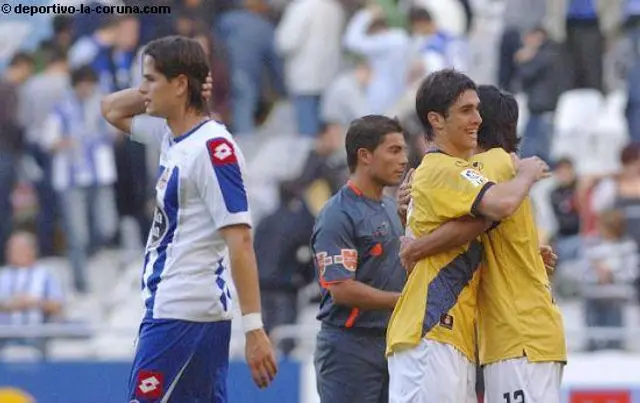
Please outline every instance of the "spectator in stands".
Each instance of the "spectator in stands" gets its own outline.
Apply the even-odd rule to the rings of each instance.
[[[46,67],[49,59],[49,54],[53,49],[58,49],[66,54],[72,45],[73,33],[73,20],[71,16],[65,15],[57,15],[53,17],[52,23],[53,37],[43,40],[40,44],[39,50],[35,56],[37,65],[37,72],[39,72]]]
[[[347,127],[355,119],[371,113],[371,109],[367,95],[368,87],[371,80],[371,68],[365,60],[358,58],[355,67],[343,73],[335,79],[322,95],[321,110],[321,115],[324,121],[331,121],[340,123],[343,127]]]
[[[112,53],[116,40],[118,36],[119,22],[120,17],[111,15],[101,15],[97,29],[89,36],[84,36],[77,40],[72,46],[68,55],[69,65],[73,70],[85,65],[90,65],[98,75],[101,89],[105,92],[112,92],[114,89],[114,81]]]
[[[341,40],[345,19],[344,12],[338,0],[293,0],[286,8],[276,32],[276,45],[285,62],[285,76],[289,95],[293,105],[299,134],[313,136],[320,132],[320,99],[323,91],[328,87],[339,71],[341,60]]]
[[[21,122],[25,129],[25,134],[29,158],[33,161],[39,172],[28,172],[28,179],[32,181],[36,191],[39,207],[36,219],[36,229],[40,256],[46,257],[54,254],[54,237],[57,215],[57,199],[52,183],[52,177],[51,156],[43,143],[45,122],[55,106],[63,97],[69,86],[69,70],[66,51],[59,48],[52,48],[44,51],[45,65],[44,70],[29,79],[21,89],[19,103],[19,109]]]
[[[514,57],[517,64],[518,75],[522,81],[523,89],[528,98],[529,118],[525,131],[521,149],[522,157],[538,156],[546,162],[550,162],[550,150],[552,137],[552,115],[555,110],[559,97],[558,84],[558,74],[556,70],[558,55],[555,43],[549,39],[546,31],[542,28],[536,28],[524,35],[522,48],[518,50]]]
[[[623,307],[626,300],[626,296],[619,294],[615,288],[605,287],[613,285],[628,285],[633,283],[638,276],[639,257],[637,244],[627,236],[624,217],[618,210],[609,210],[602,213],[599,220],[599,237],[587,245],[584,250],[587,266],[587,272],[585,278],[585,283],[590,286],[585,287],[584,292],[586,298],[585,305],[587,325],[591,327],[602,327],[624,329]],[[619,338],[593,338],[588,343],[588,350],[592,351],[607,348],[621,348],[623,341]]]
[[[36,238],[32,234],[22,231],[17,231],[12,234],[7,245],[7,266],[0,270],[0,325],[38,325],[52,321],[63,312],[63,292],[58,280],[43,266],[37,263],[38,255]],[[28,340],[27,343],[35,346],[44,352],[45,344],[41,341],[34,341]],[[0,338],[0,348],[4,344],[4,340]]]
[[[384,113],[391,108],[398,102],[408,86],[409,59],[411,54],[409,37],[403,28],[390,28],[383,16],[382,8],[374,5],[357,12],[348,24],[344,38],[344,45],[350,51],[363,56],[371,67],[372,71],[372,77],[368,93],[369,103],[373,113]]]
[[[557,224],[557,228],[554,239],[554,249],[558,256],[558,262],[574,259],[578,258],[581,247],[580,226],[580,215],[578,207],[577,194],[577,186],[578,180],[573,163],[569,158],[564,158],[557,161],[555,165],[554,174],[557,184],[550,194],[550,202]]]
[[[277,326],[295,323],[297,316],[297,299],[300,289],[314,280],[313,266],[308,245],[313,229],[315,217],[327,200],[338,191],[348,178],[346,159],[343,153],[344,136],[342,126],[338,124],[325,124],[322,131],[317,135],[315,147],[311,150],[301,174],[297,178],[280,183],[281,205],[276,211],[262,220],[256,229],[255,240],[255,247],[259,270],[264,321],[268,332]],[[277,347],[285,354],[289,354],[295,345],[289,339]]]
[[[544,1],[538,0],[506,0],[503,19],[504,23],[504,29],[500,41],[498,68],[498,85],[503,89],[512,92],[516,92],[515,82],[517,71],[517,67],[514,57],[516,53],[522,46],[521,39],[522,34],[529,32],[536,27],[541,26],[545,17],[546,11],[546,5]]]
[[[631,54],[630,67],[627,74],[627,92],[628,94],[626,112],[629,134],[632,140],[636,142],[640,142],[640,0],[624,0],[623,17],[626,30],[626,34],[631,44]]]
[[[128,135],[119,132],[114,143],[114,152],[117,175],[117,180],[115,184],[115,193],[117,209],[119,214],[120,245],[128,250],[133,251],[145,244],[151,224],[151,218],[146,209],[147,196],[149,191],[149,175],[147,167],[147,150],[145,145],[130,140]],[[118,21],[118,28],[110,55],[110,61],[107,70],[113,84],[111,91],[117,91],[137,85],[138,64],[139,57],[140,22],[137,15],[122,15]]]
[[[7,69],[0,80],[0,218],[0,264],[4,263],[4,246],[12,229],[12,209],[11,196],[17,177],[17,166],[23,150],[24,142],[23,129],[19,121],[18,100],[18,92],[20,87],[32,73],[34,65],[33,59],[25,53],[17,53],[11,60]]]
[[[565,89],[587,88],[603,91],[603,60],[605,41],[605,36],[612,36],[616,27],[619,23],[620,17],[617,13],[617,8],[613,6],[611,0],[547,0],[547,26],[553,39],[560,43],[564,43],[563,56],[566,70]]]
[[[67,237],[68,255],[72,266],[76,291],[83,293],[88,291],[85,274],[89,246],[99,247],[114,237],[117,229],[117,216],[113,186],[116,179],[116,170],[113,152],[112,135],[100,112],[101,97],[96,73],[88,65],[75,70],[71,74],[72,89],[57,106],[46,122],[44,131],[45,143],[53,156],[53,185],[58,194]]]
[[[283,82],[282,74],[281,61],[275,50],[275,26],[267,17],[268,8],[265,0],[242,0],[242,7],[222,14],[217,22],[216,35],[225,46],[228,56],[229,69],[231,73],[232,125],[234,134],[253,134],[255,130],[255,118],[263,87],[263,80],[265,72],[270,73],[271,78],[278,83]]]
[[[415,67],[412,66],[412,76],[416,75],[415,79],[420,80],[432,72],[446,68],[453,68],[462,72],[466,72],[468,68],[468,52],[467,45],[464,39],[455,36],[439,28],[429,12],[422,8],[413,7],[409,13],[410,29],[412,37],[412,59],[415,59]]]
[[[626,222],[626,227],[629,233],[630,238],[640,245],[640,143],[631,143],[621,151],[621,157],[622,168],[619,174],[601,181],[596,187],[592,196],[592,205],[595,212],[600,213],[612,209],[616,209],[620,210]]]

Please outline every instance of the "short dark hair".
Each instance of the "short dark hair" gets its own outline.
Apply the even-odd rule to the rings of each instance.
[[[494,148],[501,148],[510,153],[516,153],[520,142],[517,133],[517,126],[519,114],[518,104],[515,98],[510,94],[500,91],[497,87],[490,85],[480,85],[477,90],[480,101],[480,113],[483,121],[478,132],[478,144],[481,149],[488,150]]]
[[[366,115],[351,122],[347,131],[345,143],[346,149],[348,166],[351,173],[355,172],[358,161],[358,150],[363,148],[372,152],[384,141],[384,137],[388,134],[395,133],[403,133],[403,128],[397,120],[381,115]]]
[[[72,32],[73,20],[71,16],[62,14],[54,15],[52,22],[52,26],[54,34],[58,34],[66,32]]]
[[[15,53],[11,58],[9,63],[9,67],[16,67],[22,64],[27,64],[31,66],[35,64],[34,58],[28,53],[20,51],[20,52]]]
[[[74,87],[80,83],[85,82],[98,83],[98,75],[92,67],[88,65],[84,65],[75,69],[71,73],[70,78],[72,86]]]
[[[425,135],[429,140],[433,140],[434,136],[433,129],[427,118],[428,113],[435,112],[447,118],[450,108],[466,90],[477,90],[476,84],[466,75],[452,69],[444,69],[429,74],[422,82],[417,92],[416,99],[416,113],[425,131]]]
[[[198,41],[181,36],[168,36],[149,42],[143,51],[143,55],[148,55],[154,59],[155,69],[165,76],[169,80],[173,79],[182,74],[186,76],[188,80],[188,105],[200,111],[205,110],[205,102],[201,95],[202,87],[210,70],[209,63],[204,51]]]
[[[52,44],[43,44],[41,49],[44,56],[44,62],[46,66],[56,63],[61,62],[67,62],[67,53],[64,49],[59,46]]]
[[[409,22],[414,23],[420,21],[428,22],[432,22],[433,20],[431,13],[425,9],[421,7],[412,7],[409,11],[408,16]]]

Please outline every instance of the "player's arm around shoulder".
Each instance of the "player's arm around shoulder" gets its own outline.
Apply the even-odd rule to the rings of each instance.
[[[513,154],[513,165],[515,166],[516,174],[514,178],[506,182],[492,186],[485,192],[480,200],[478,200],[477,209],[480,215],[495,221],[500,221],[512,215],[527,197],[532,186],[538,181],[549,176],[549,168],[546,163],[537,157],[532,157],[524,159],[520,159]]]
[[[336,203],[324,211],[319,217],[312,239],[312,246],[315,253],[315,262],[322,287],[328,290],[335,304],[365,310],[380,310],[393,309],[399,298],[399,293],[381,290],[375,288],[357,280],[356,275],[360,258],[357,245],[356,234],[357,221]]]

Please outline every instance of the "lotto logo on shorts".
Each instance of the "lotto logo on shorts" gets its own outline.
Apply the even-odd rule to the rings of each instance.
[[[162,398],[164,386],[164,377],[160,372],[146,371],[143,370],[138,373],[136,392],[136,397],[148,399],[157,399]]]

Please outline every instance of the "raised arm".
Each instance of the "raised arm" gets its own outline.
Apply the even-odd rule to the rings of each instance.
[[[145,103],[142,95],[137,89],[129,88],[108,95],[104,97],[101,103],[101,111],[104,118],[112,125],[121,131],[131,135],[131,125],[134,116],[145,113]]]

